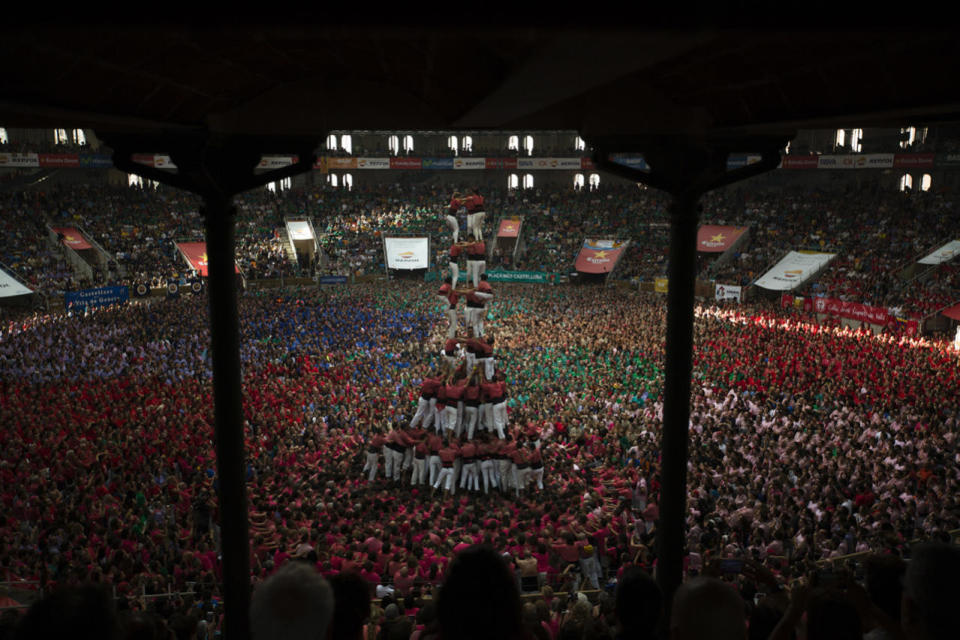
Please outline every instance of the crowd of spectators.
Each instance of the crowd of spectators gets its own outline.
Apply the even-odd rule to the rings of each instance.
[[[605,587],[633,567],[652,571],[657,561],[664,307],[653,293],[625,292],[611,297],[604,289],[497,287],[487,327],[496,337],[498,365],[508,372],[510,429],[541,441],[545,489],[520,496],[434,496],[404,481],[370,483],[361,471],[372,428],[398,426],[414,414],[420,381],[435,364],[446,326],[431,290],[424,284],[387,283],[249,294],[240,297],[248,492],[253,582],[260,583],[292,558],[305,559],[327,578],[355,571],[409,609],[438,585],[459,550],[485,543],[533,590]],[[716,559],[736,558],[765,567],[781,585],[811,572],[820,562],[859,551],[904,555],[911,539],[943,536],[960,526],[960,359],[941,342],[818,326],[773,310],[705,307],[698,310],[688,470],[687,559],[688,577],[706,572]],[[6,324],[0,334],[0,402],[6,427],[0,432],[0,567],[5,581],[36,581],[48,588],[100,581],[115,586],[119,597],[140,608],[144,594],[194,593],[204,612],[213,610],[220,587],[209,342],[203,296],[184,297],[64,316],[36,315]],[[164,615],[173,615],[178,598],[157,598]],[[745,597],[755,592],[739,576],[732,581]],[[179,606],[195,605],[194,596],[181,596]]]

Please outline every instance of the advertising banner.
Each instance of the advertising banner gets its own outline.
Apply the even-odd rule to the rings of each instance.
[[[358,169],[374,169],[381,170],[390,168],[390,162],[389,158],[375,158],[361,157],[356,160]]]
[[[85,154],[81,153],[78,157],[78,166],[82,168],[113,168],[113,164],[111,156],[107,155],[93,154]]]
[[[23,285],[4,270],[0,268],[0,298],[17,296],[34,293],[32,290]]]
[[[886,325],[891,317],[887,309],[882,307],[873,307],[857,303],[847,302],[832,298],[814,298],[813,303],[813,310],[818,313],[824,313],[845,318],[863,321],[872,324]]]
[[[556,274],[543,272],[521,271],[500,271],[496,270],[486,272],[487,277],[490,282],[538,283],[544,283],[556,281]]]
[[[669,279],[664,277],[655,278],[654,283],[654,288],[655,292],[664,294],[668,293],[669,287]]]
[[[158,154],[154,156],[154,166],[159,169],[177,169],[176,165],[172,161],[169,155]]]
[[[111,287],[103,287],[65,293],[65,304],[67,309],[74,308],[101,307],[119,303],[126,302],[129,298],[129,288],[125,286],[115,286]]]
[[[518,160],[514,156],[509,158],[485,158],[485,169],[518,169]]]
[[[66,246],[78,251],[93,248],[83,237],[77,229],[70,227],[51,227],[55,233],[63,235],[62,243]]]
[[[356,169],[358,166],[358,159],[351,157],[325,157],[327,170],[339,170]]]
[[[293,240],[313,240],[313,235],[309,223],[305,221],[288,221],[286,225],[289,237]]]
[[[453,159],[453,168],[456,170],[483,170],[486,166],[485,158],[462,158],[458,157]]]
[[[960,153],[953,153],[951,154],[939,154],[936,156],[935,163],[937,166],[948,167],[955,167],[960,166]]]
[[[155,158],[153,154],[134,154],[131,156],[131,160],[136,163],[141,164],[152,167],[156,166],[155,165]]]
[[[344,284],[348,281],[346,276],[339,275],[337,276],[321,276],[319,279],[319,284],[323,285],[327,285]]]
[[[0,153],[0,167],[10,168],[23,167],[39,167],[39,158],[37,153]]]
[[[626,245],[626,241],[585,239],[576,260],[575,267],[577,271],[587,273],[606,273],[612,270]]]
[[[585,170],[595,170],[596,166],[590,157],[580,157],[581,165],[580,169]]]
[[[425,269],[429,268],[428,238],[392,238],[388,237],[384,239],[387,267],[391,269]]]
[[[503,219],[500,223],[497,235],[497,237],[504,238],[514,238],[518,237],[520,229],[521,221],[520,219]]]
[[[577,157],[571,158],[561,158],[557,159],[557,169],[566,170],[581,170],[582,166],[582,159]]]
[[[897,154],[894,156],[893,167],[898,168],[932,168],[934,165],[934,153],[915,153],[913,154]]]
[[[453,158],[422,158],[422,168],[425,170],[453,170]]]
[[[788,309],[793,305],[794,297],[789,294],[782,294],[781,297],[781,305],[780,303],[781,308]]]
[[[818,168],[819,161],[819,157],[815,155],[789,155],[783,157],[781,163],[781,169],[814,169]]]
[[[720,284],[716,284],[715,293],[715,299],[719,301],[726,300],[734,300],[740,303],[741,299],[741,294],[742,288],[739,286]]]
[[[701,252],[722,253],[731,247],[736,241],[748,228],[746,227],[703,225],[698,229],[697,250]]]
[[[422,165],[420,158],[402,157],[391,157],[389,160],[391,169],[406,170],[420,170]]]
[[[40,167],[67,168],[72,168],[79,167],[79,155],[75,154],[38,154],[38,160]]]
[[[649,167],[643,157],[637,156],[620,156],[615,154],[610,158],[615,162],[624,166],[640,170],[649,170]]]
[[[955,240],[946,244],[918,261],[920,264],[933,265],[945,263],[960,255],[960,240]]]
[[[881,169],[892,168],[894,163],[894,154],[890,153],[882,153],[880,154],[866,154],[861,157],[865,158],[865,164],[866,168]]]
[[[836,254],[828,253],[806,252],[791,251],[771,269],[757,280],[755,284],[766,289],[782,291],[792,290],[802,283],[828,263]]]
[[[258,166],[259,169],[270,169],[286,167],[296,163],[298,160],[298,156],[263,156]]]
[[[205,242],[184,242],[177,243],[177,247],[186,258],[194,270],[198,271],[200,275],[206,277],[208,274],[208,259]],[[235,265],[235,273],[239,274],[241,270]]]

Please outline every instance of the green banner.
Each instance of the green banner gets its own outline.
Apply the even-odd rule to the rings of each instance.
[[[486,274],[490,282],[505,282],[528,283],[552,283],[556,282],[557,278],[556,274],[543,272],[521,271],[500,271],[487,271]]]

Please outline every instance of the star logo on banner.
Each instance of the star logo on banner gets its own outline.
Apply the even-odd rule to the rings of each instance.
[[[208,257],[206,252],[202,253],[199,260],[200,264],[204,264],[208,263]]]
[[[721,242],[725,239],[725,235],[721,233],[711,236],[711,242]]]
[[[607,255],[607,251],[602,250],[596,252],[594,257],[597,258],[605,258]]]

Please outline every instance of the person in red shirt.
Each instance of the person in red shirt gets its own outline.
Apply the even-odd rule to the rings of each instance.
[[[508,433],[500,446],[500,457],[499,474],[497,483],[502,493],[508,491],[515,483],[516,470],[514,464],[514,459],[517,448],[517,444]]]
[[[491,380],[486,380],[480,383],[481,391],[481,400],[480,415],[483,426],[488,430],[492,431],[496,428],[496,424],[494,420],[492,407],[494,402],[498,403],[502,401],[500,387],[498,382]],[[504,439],[504,433],[502,429],[497,432],[500,439]]]
[[[480,435],[480,442],[478,445],[478,455],[480,462],[481,474],[483,478],[484,494],[489,494],[489,486],[497,487],[496,470],[500,448],[500,440],[492,440],[487,432]]]
[[[481,241],[483,238],[483,233],[482,226],[485,215],[484,206],[484,198],[480,194],[478,189],[474,188],[471,194],[463,199],[463,204],[466,208],[468,213],[467,222],[468,233],[472,234],[474,240]]]
[[[456,436],[459,437],[462,429],[463,401],[462,399],[466,388],[467,379],[463,378],[459,380],[455,380],[456,373],[452,373],[449,378],[445,387],[447,400],[446,403],[444,419],[447,431],[453,430]]]
[[[532,440],[529,444],[529,453],[528,457],[530,466],[530,480],[536,482],[537,490],[541,491],[544,489],[543,480],[544,468],[541,451],[536,446]]]
[[[429,478],[429,485],[433,485],[440,472],[441,466],[441,460],[439,454],[440,449],[443,445],[442,437],[436,433],[432,433],[427,436],[426,443],[429,454],[428,460]]]
[[[463,394],[464,412],[464,419],[466,427],[467,438],[472,441],[477,423],[477,415],[480,405],[480,396],[479,375],[477,371],[473,371],[469,377],[468,382]]]
[[[427,443],[429,437],[435,437],[435,433],[430,436],[423,434],[414,447],[413,472],[411,478],[411,485],[421,485],[425,484],[427,476],[426,469],[426,461],[427,455],[430,451],[429,447]]]
[[[434,491],[442,486],[447,493],[451,492],[454,482],[454,465],[459,453],[459,447],[447,439],[444,439],[443,447],[439,450],[439,456],[441,460],[441,470],[436,481],[433,486]]]
[[[460,488],[475,491],[479,491],[478,448],[472,441],[467,441],[461,448],[462,465],[461,472]]]
[[[452,369],[456,367],[459,359],[459,351],[460,343],[457,338],[449,338],[445,340],[442,354],[447,366]]]
[[[477,349],[477,359],[483,364],[485,377],[489,380],[494,379],[495,371],[495,362],[493,350],[494,338],[488,335],[483,337],[479,342]]]
[[[386,439],[378,428],[374,428],[373,433],[368,443],[367,447],[366,462],[362,472],[365,473],[369,472],[368,481],[373,482],[377,473],[379,451],[385,447]]]
[[[486,251],[485,243],[481,240],[466,245],[467,262],[467,281],[472,283],[474,288],[478,287],[481,273],[485,271]]]
[[[463,245],[455,243],[451,245],[449,252],[449,257],[448,266],[450,274],[451,282],[452,287],[455,289],[459,283],[459,277],[460,271],[459,260],[463,252]],[[467,273],[467,280],[469,277],[469,270]]]
[[[446,222],[452,233],[453,239],[453,243],[456,244],[459,239],[459,222],[457,218],[457,213],[463,205],[463,202],[458,192],[454,192],[447,210]]]
[[[457,313],[457,304],[459,300],[459,295],[454,289],[451,283],[451,278],[447,278],[439,290],[438,295],[444,304],[446,309],[446,314],[449,321],[449,325],[446,337],[449,339],[455,338],[458,324]]]
[[[416,427],[422,423],[424,428],[428,430],[433,423],[436,404],[437,391],[441,381],[439,374],[433,371],[429,376],[424,378],[421,384],[421,393],[418,402],[418,408],[410,424],[411,427]]]

